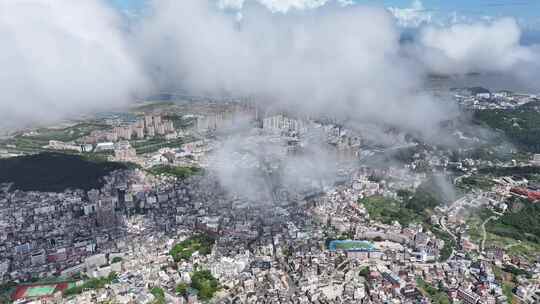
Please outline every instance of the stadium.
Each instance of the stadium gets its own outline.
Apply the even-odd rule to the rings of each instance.
[[[21,299],[35,299],[40,298],[51,297],[57,292],[62,292],[62,291],[75,286],[74,283],[62,282],[64,283],[43,284],[21,285],[18,286],[11,296],[12,300],[15,301]]]
[[[335,240],[330,242],[328,247],[330,251],[334,251],[341,250],[349,252],[360,251],[371,252],[376,250],[375,246],[370,242],[366,241],[346,240]]]

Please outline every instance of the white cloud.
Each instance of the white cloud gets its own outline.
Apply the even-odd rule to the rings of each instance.
[[[492,21],[463,24],[457,24],[447,27],[427,27],[422,30],[420,36],[420,47],[418,56],[433,72],[447,74],[475,72],[509,72],[528,63],[532,64],[536,63],[538,58],[532,48],[520,46],[521,30],[516,21],[510,18],[505,18]]]
[[[405,128],[421,131],[429,130],[449,114],[448,109],[426,97],[418,94],[422,81],[420,71],[401,56],[400,33],[391,14],[383,8],[355,5],[346,9],[335,7],[302,15],[273,14],[259,7],[244,7],[242,24],[238,27],[233,16],[216,10],[212,1],[193,0],[177,1],[170,0],[154,2],[154,14],[142,24],[141,46],[147,65],[157,71],[159,82],[167,87],[181,87],[190,91],[219,94],[229,92],[238,95],[254,95],[276,106],[282,105],[289,110],[305,113],[326,114],[399,125]]]
[[[16,125],[57,119],[69,114],[105,108],[126,103],[130,98],[130,94],[145,83],[144,78],[124,41],[117,18],[114,12],[98,1],[44,0],[11,0],[0,2],[0,90],[2,94],[0,101],[0,125]]]
[[[244,6],[245,3],[252,2],[257,2],[265,7],[271,11],[275,13],[286,13],[292,10],[301,10],[314,9],[323,6],[328,3],[333,2],[338,3],[342,5],[349,5],[354,2],[351,0],[218,0],[218,7],[225,9],[241,10]]]
[[[218,7],[221,9],[226,9],[241,10],[243,7],[245,0],[219,0],[218,3]]]
[[[423,4],[420,0],[414,0],[411,4],[411,6],[406,8],[390,7],[388,9],[394,16],[400,26],[407,27],[419,27],[420,25],[427,24],[431,23],[433,19],[433,15],[428,11],[425,8]]]

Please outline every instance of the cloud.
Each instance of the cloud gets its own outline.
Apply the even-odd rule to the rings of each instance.
[[[275,136],[257,132],[240,132],[224,139],[221,146],[210,156],[209,165],[210,172],[216,176],[226,191],[231,195],[246,199],[253,203],[264,204],[279,203],[276,201],[287,201],[288,195],[301,194],[305,195],[333,185],[338,179],[338,162],[336,152],[326,144],[322,134],[314,133],[310,134],[311,142],[303,141],[299,153],[291,154],[287,152],[287,140],[283,138],[279,139]]]
[[[425,9],[423,3],[419,0],[414,0],[411,4],[411,6],[406,8],[390,7],[388,9],[396,19],[399,25],[403,27],[418,27],[422,25],[431,23],[433,21],[433,17],[432,13]]]
[[[176,87],[196,92],[219,94],[226,92],[231,94],[256,96],[274,107],[281,107],[300,114],[331,115],[338,117],[392,124],[408,129],[425,132],[450,115],[453,111],[425,95],[420,94],[422,72],[401,55],[400,33],[391,14],[383,8],[357,5],[346,8],[333,7],[323,10],[315,10],[299,14],[274,14],[260,7],[244,7],[242,23],[237,23],[234,17],[217,9],[211,1],[187,0],[182,2],[174,1],[154,1],[153,6],[154,15],[142,22],[140,44],[147,67],[162,86],[170,88]]]
[[[42,0],[13,0],[0,2],[0,90],[2,94],[0,101],[0,126],[17,126],[40,122],[50,122],[74,113],[97,110],[125,104],[129,101],[133,92],[145,85],[145,78],[124,39],[120,24],[115,12],[100,1]]]
[[[521,30],[516,21],[510,18],[502,18],[494,21],[468,24],[456,24],[449,27],[427,27],[422,30],[419,38],[423,60],[433,72],[447,74],[475,72],[504,72],[509,71],[524,63],[536,61],[535,55],[531,48],[520,46]]]
[[[350,0],[250,0],[218,0],[218,6],[223,9],[229,9],[238,10],[242,9],[245,3],[250,2],[256,2],[264,6],[271,11],[275,13],[286,13],[292,10],[302,10],[313,9],[318,8],[327,4],[328,3],[335,2],[341,5],[349,5],[354,2]]]

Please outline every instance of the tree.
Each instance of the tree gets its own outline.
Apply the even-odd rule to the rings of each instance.
[[[359,275],[365,278],[367,278],[369,276],[370,272],[370,268],[366,266],[367,267],[362,268],[359,273]]]
[[[183,296],[186,296],[188,291],[189,286],[185,283],[179,283],[176,287],[176,293]]]
[[[122,260],[122,257],[114,257],[111,262],[114,264],[115,263],[122,262],[123,258]]]
[[[162,288],[157,287],[153,287],[150,291],[151,294],[155,297],[154,304],[164,304],[165,302],[165,294]]]
[[[191,277],[192,282],[191,286],[199,291],[199,298],[202,300],[207,300],[211,299],[214,295],[218,288],[218,283],[217,279],[213,277],[210,271],[206,270],[200,270],[202,271],[197,271],[193,273],[192,278]]]

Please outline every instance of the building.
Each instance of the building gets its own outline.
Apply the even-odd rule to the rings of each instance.
[[[457,293],[457,297],[465,304],[475,304],[479,303],[480,300],[480,296],[470,291],[463,289],[459,289]]]
[[[267,130],[271,132],[292,131],[299,133],[305,132],[306,128],[305,123],[300,120],[289,118],[281,114],[273,116],[271,116],[263,119],[263,129]]]
[[[121,142],[116,145],[114,152],[115,154],[115,160],[117,161],[126,162],[133,161],[136,159],[137,155],[136,150],[132,148],[129,142]]]
[[[63,142],[62,141],[50,140],[48,146],[47,144],[46,148],[56,150],[68,150],[80,152],[82,151],[82,147],[79,145],[75,145]]]

